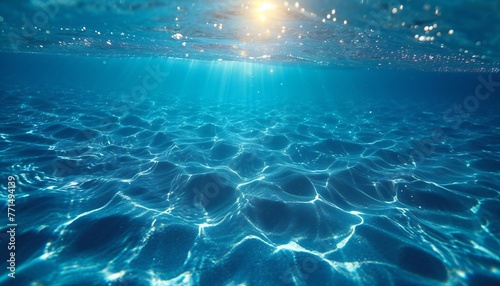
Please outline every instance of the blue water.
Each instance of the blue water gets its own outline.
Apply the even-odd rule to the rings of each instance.
[[[213,2],[32,0],[0,3],[0,100],[1,204],[0,213],[0,285],[500,285],[500,84],[498,44],[500,7],[487,1],[458,1],[454,4],[408,1],[309,1],[302,3]],[[12,221],[8,221],[9,175],[15,179],[15,279],[9,266]],[[37,21],[36,30],[28,24]]]

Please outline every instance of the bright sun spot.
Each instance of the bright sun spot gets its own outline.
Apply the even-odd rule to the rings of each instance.
[[[273,4],[268,2],[263,2],[265,3],[261,3],[259,7],[259,11],[263,12],[273,10],[276,8],[276,5]]]
[[[268,2],[262,2],[257,6],[257,10],[259,14],[259,20],[264,21],[266,18],[266,14],[276,9],[276,5]]]

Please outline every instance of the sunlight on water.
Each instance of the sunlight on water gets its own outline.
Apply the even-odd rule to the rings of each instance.
[[[280,63],[297,62],[339,67],[412,69],[448,71],[499,71],[498,40],[498,25],[481,25],[479,19],[487,23],[497,23],[500,17],[498,4],[485,1],[465,1],[458,3],[443,3],[429,0],[424,3],[409,1],[334,1],[330,3],[319,1],[242,1],[236,0],[217,2],[192,1],[188,3],[176,3],[169,1],[113,1],[47,0],[15,5],[12,1],[0,4],[0,50],[41,53],[76,54],[103,56],[149,56],[185,58],[207,60],[239,60]]]

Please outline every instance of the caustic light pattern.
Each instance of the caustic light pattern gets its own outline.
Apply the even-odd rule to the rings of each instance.
[[[18,281],[45,283],[58,280],[61,285],[91,284],[132,285],[154,284],[255,285],[350,285],[386,283],[413,285],[483,285],[484,281],[498,281],[499,214],[498,113],[486,112],[475,123],[463,122],[460,129],[446,127],[442,142],[425,143],[444,107],[430,105],[422,107],[427,113],[411,112],[415,107],[396,105],[356,104],[330,105],[294,104],[277,106],[271,101],[248,102],[244,105],[149,101],[134,106],[133,112],[123,113],[123,108],[110,106],[110,99],[102,95],[88,101],[85,94],[22,95],[12,92],[1,96],[11,112],[2,114],[2,163],[18,176],[20,194],[16,205],[24,230],[18,234],[18,260],[23,262]],[[414,151],[429,153],[422,158],[408,155]]]

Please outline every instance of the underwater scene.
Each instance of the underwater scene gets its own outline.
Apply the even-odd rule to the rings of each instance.
[[[500,2],[481,0],[313,0],[295,1],[43,0],[1,0],[0,5],[0,257],[0,285],[454,285],[500,285]]]

